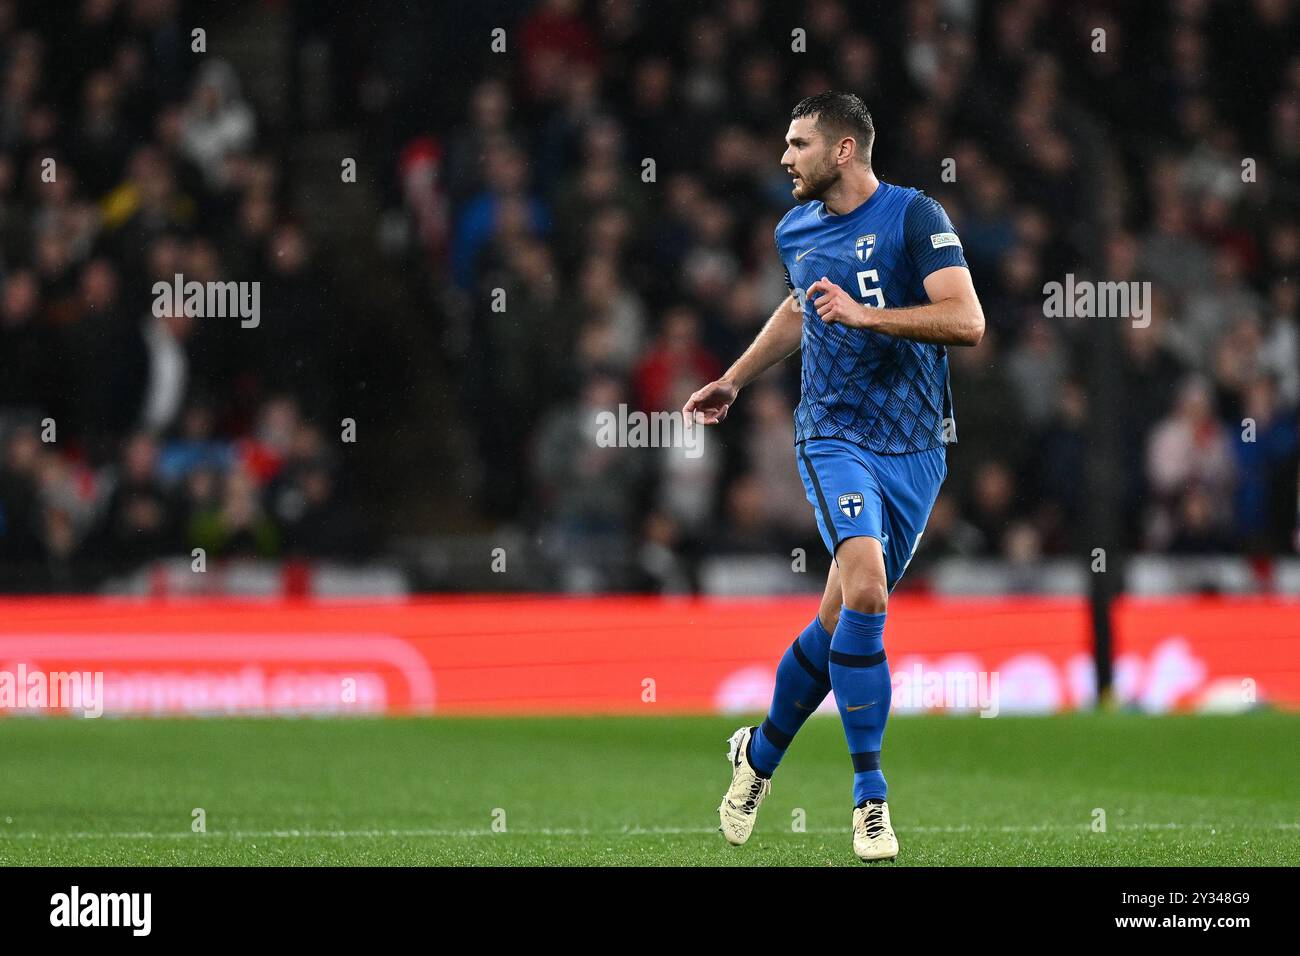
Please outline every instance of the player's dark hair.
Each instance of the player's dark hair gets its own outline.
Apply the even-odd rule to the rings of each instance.
[[[794,108],[791,114],[792,120],[804,117],[816,117],[815,124],[818,130],[828,137],[836,140],[850,136],[855,139],[859,153],[867,166],[871,166],[871,156],[875,133],[872,117],[866,105],[860,97],[853,93],[838,91],[828,91],[804,98]]]

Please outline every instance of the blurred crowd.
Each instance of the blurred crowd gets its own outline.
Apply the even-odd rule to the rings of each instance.
[[[337,463],[320,425],[327,375],[320,347],[320,313],[327,297],[304,229],[286,212],[282,162],[259,138],[257,119],[231,66],[218,56],[194,54],[189,25],[175,0],[93,0],[43,5],[0,0],[0,590],[82,589],[158,556],[185,556],[201,546],[210,560],[233,555],[274,556],[341,551],[350,539],[349,519],[339,496]],[[239,318],[199,317],[154,308],[153,284],[178,275],[189,281],[261,281],[262,320],[255,330],[242,328]]]
[[[482,476],[475,500],[486,519],[530,525],[557,556],[636,554],[632,580],[588,566],[592,585],[672,587],[690,579],[696,558],[715,552],[787,552],[803,543],[820,549],[794,464],[791,410],[797,395],[797,359],[751,386],[697,458],[679,449],[605,449],[591,441],[596,415],[623,404],[648,412],[672,410],[738,356],[785,293],[772,230],[793,201],[779,160],[791,108],[801,97],[833,87],[862,94],[877,121],[876,170],[883,180],[922,188],[943,203],[960,233],[989,325],[979,347],[950,349],[959,444],[950,448],[950,476],[921,545],[926,559],[957,554],[1024,560],[1082,551],[1091,414],[1086,369],[1100,322],[1122,322],[1121,349],[1110,356],[1123,417],[1100,425],[1120,432],[1123,533],[1131,549],[1169,553],[1292,552],[1297,548],[1297,404],[1300,393],[1300,4],[1289,0],[1052,3],[1047,0],[921,0],[864,7],[843,0],[675,2],[540,0],[507,25],[509,50],[460,82],[464,115],[439,118],[420,155],[434,158],[437,178],[408,179],[407,199],[437,274],[452,289],[466,329],[460,392]],[[1098,282],[1151,282],[1150,320],[1048,317],[1043,287],[1070,274]],[[792,52],[793,29],[805,30],[807,52]]]
[[[980,347],[950,350],[959,442],[915,566],[950,554],[1032,561],[1087,550],[1088,476],[1102,446],[1120,474],[1115,506],[1127,547],[1154,553],[1294,553],[1297,548],[1297,405],[1300,401],[1300,3],[1295,0],[1083,0],[922,0],[864,5],[840,0],[504,0],[468,8],[402,0],[367,5],[291,0],[276,9],[301,30],[276,57],[305,71],[326,39],[339,128],[356,135],[361,164],[420,256],[408,277],[434,293],[397,319],[412,352],[382,361],[419,370],[420,407],[455,410],[449,421],[410,422],[438,477],[438,500],[469,503],[445,525],[523,527],[576,586],[691,589],[707,556],[822,550],[791,453],[799,364],[792,360],[746,389],[724,426],[707,430],[702,448],[602,448],[593,439],[601,412],[671,412],[741,352],[786,293],[772,231],[793,200],[779,161],[790,110],[801,97],[835,87],[862,94],[876,119],[875,169],[885,181],[923,188],[945,205],[961,236],[990,327]],[[86,0],[44,5],[0,0],[0,589],[83,588],[157,556],[332,555],[352,550],[379,515],[422,515],[410,531],[437,531],[436,504],[366,501],[363,521],[339,459],[340,379],[363,386],[357,352],[333,336],[340,291],[291,201],[304,186],[285,139],[326,115],[295,100],[287,127],[263,125],[238,73],[219,53],[191,50],[195,5],[182,0]],[[237,320],[154,313],[153,283],[180,273],[189,281],[260,281],[263,319],[255,330]],[[1078,280],[1151,283],[1148,322],[1049,315],[1043,285]],[[376,221],[375,240],[391,241],[394,223]],[[505,51],[489,47],[495,26],[505,27]]]

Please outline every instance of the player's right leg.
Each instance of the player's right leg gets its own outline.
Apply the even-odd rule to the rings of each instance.
[[[898,842],[890,823],[886,781],[880,767],[880,756],[892,695],[890,674],[883,641],[888,589],[884,550],[878,536],[862,535],[843,540],[837,554],[842,576],[845,607],[832,640],[829,670],[854,769],[853,850],[862,861],[891,860],[898,855]]]
[[[839,569],[843,606],[831,641],[828,670],[854,769],[854,851],[861,859],[889,859],[897,854],[897,845],[887,819],[886,782],[880,768],[880,754],[892,690],[882,637],[889,590],[885,553],[893,532],[880,473],[884,466],[870,460],[862,448],[843,440],[809,440],[800,449],[800,470],[819,518],[819,526]]]
[[[890,676],[883,641],[888,596],[904,572],[917,545],[948,469],[943,447],[925,451],[888,456],[860,450],[859,454],[880,491],[879,522],[875,521],[876,504],[862,512],[871,520],[862,528],[846,527],[840,532],[844,540],[838,554],[846,606],[833,637],[830,669],[833,687],[854,764],[853,848],[863,861],[895,859],[899,844],[891,826],[885,778],[880,770],[880,754],[891,695]],[[863,536],[847,537],[856,530]]]
[[[828,666],[831,638],[838,621],[842,599],[838,566],[832,564],[818,614],[786,651],[778,666],[772,704],[761,726],[739,728],[729,741],[728,759],[732,765],[732,781],[719,807],[720,829],[726,839],[735,846],[745,843],[752,832],[758,808],[770,790],[770,780],[795,735],[831,690]]]

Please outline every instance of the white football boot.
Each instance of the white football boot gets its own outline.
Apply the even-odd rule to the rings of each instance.
[[[733,769],[732,781],[718,809],[720,817],[720,831],[731,845],[742,845],[748,840],[755,824],[757,810],[770,791],[771,779],[758,776],[747,757],[747,749],[754,727],[742,727],[731,736],[727,755]]]
[[[858,858],[864,862],[892,860],[897,856],[899,849],[897,840],[891,825],[887,802],[869,802],[861,807],[855,808],[853,818],[853,849]]]

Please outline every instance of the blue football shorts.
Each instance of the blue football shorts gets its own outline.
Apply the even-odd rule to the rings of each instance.
[[[843,439],[809,439],[795,446],[798,468],[827,550],[834,556],[842,540],[862,535],[876,538],[882,544],[888,588],[892,591],[915,551],[947,471],[945,447],[904,454],[881,454]]]

